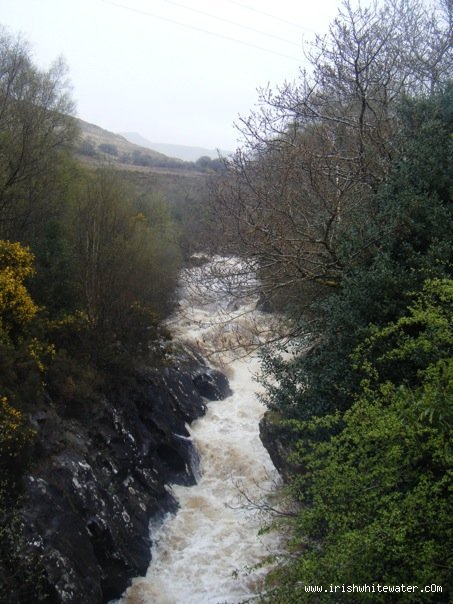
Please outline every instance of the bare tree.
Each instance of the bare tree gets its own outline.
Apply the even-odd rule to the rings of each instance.
[[[311,69],[303,70],[297,82],[284,84],[274,91],[269,88],[261,91],[258,110],[240,121],[239,127],[245,143],[227,163],[227,173],[218,179],[213,197],[216,221],[223,225],[225,250],[238,253],[251,271],[258,270],[261,280],[260,287],[267,297],[279,295],[287,303],[291,297],[300,305],[300,297],[310,295],[308,290],[338,286],[344,269],[376,242],[365,227],[374,211],[372,200],[373,194],[388,172],[391,162],[398,154],[398,104],[405,95],[430,93],[443,85],[451,73],[453,59],[451,48],[452,33],[451,0],[445,0],[431,14],[420,0],[386,0],[381,4],[353,9],[348,0],[343,4],[327,35],[317,37],[305,54]],[[349,247],[350,232],[355,234],[355,246]]]

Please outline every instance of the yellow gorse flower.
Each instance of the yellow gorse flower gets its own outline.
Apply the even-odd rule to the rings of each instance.
[[[35,432],[27,423],[26,419],[21,411],[12,406],[8,401],[7,396],[0,396],[0,459],[7,460],[16,457],[19,452],[30,442],[35,434]]]
[[[32,320],[38,310],[38,308],[31,298],[23,282],[25,278],[34,274],[33,264],[33,256],[27,248],[18,243],[11,243],[0,239],[0,326],[8,330],[13,324],[22,325]]]

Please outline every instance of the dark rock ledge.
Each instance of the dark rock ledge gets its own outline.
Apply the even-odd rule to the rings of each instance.
[[[110,395],[84,408],[76,418],[64,419],[52,411],[36,413],[33,419],[38,432],[39,453],[33,471],[25,477],[25,502],[23,513],[31,547],[40,551],[52,595],[52,601],[59,604],[100,604],[119,596],[127,586],[131,577],[144,574],[150,562],[152,537],[148,530],[149,520],[177,507],[168,484],[172,483],[194,484],[197,468],[197,455],[188,436],[186,425],[205,413],[206,400],[220,400],[230,393],[227,379],[219,372],[205,366],[200,360],[193,357],[185,363],[162,369],[141,369],[121,387]]]
[[[291,432],[282,420],[282,418],[278,413],[267,410],[259,423],[259,429],[260,439],[264,447],[268,452],[272,462],[284,480],[288,480],[289,477],[302,471],[301,467],[296,465],[291,462],[290,454],[293,436]]]

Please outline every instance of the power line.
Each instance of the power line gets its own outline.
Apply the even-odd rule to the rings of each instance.
[[[298,30],[303,29],[313,33],[317,33],[313,29],[305,27],[278,16],[266,12],[251,6],[243,4],[244,3],[234,0],[225,0],[232,4],[248,10],[257,13],[286,24],[298,29]]]
[[[185,28],[194,30],[215,37],[239,44],[285,58],[301,63],[299,58],[276,51],[235,38],[216,33],[205,29],[182,22],[146,11],[128,6],[115,2],[112,0],[98,0],[104,3],[127,11],[175,24]]]
[[[164,2],[195,13],[207,16],[213,19],[239,27],[277,40],[282,41],[286,43],[300,48],[300,44],[274,34],[257,29],[237,22],[232,20],[203,11],[202,10],[187,6],[173,0],[161,0]]]

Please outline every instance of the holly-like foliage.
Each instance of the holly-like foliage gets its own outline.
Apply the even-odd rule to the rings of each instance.
[[[293,533],[292,554],[276,573],[283,586],[272,594],[271,602],[337,602],[338,594],[328,592],[318,601],[304,589],[306,585],[340,585],[367,584],[424,586],[434,584],[442,587],[442,601],[446,602],[451,592],[453,526],[451,519],[451,497],[453,485],[453,451],[449,440],[453,409],[453,389],[452,334],[449,320],[453,298],[453,281],[446,279],[427,282],[423,291],[400,319],[382,328],[372,328],[372,335],[354,352],[355,369],[364,377],[348,411],[303,422],[294,420],[289,424],[299,438],[291,461],[305,471],[294,476],[289,488],[299,507],[292,526]],[[382,592],[342,595],[346,602],[382,602]],[[421,593],[398,593],[398,602],[420,602]],[[428,602],[439,602],[439,594],[425,594],[422,599]],[[319,441],[319,434],[327,428],[332,436]]]
[[[271,577],[275,580],[266,602],[382,602],[383,593],[330,593],[330,584],[442,585],[443,593],[399,592],[391,602],[448,602],[451,594],[453,527],[451,522],[452,456],[450,437],[453,418],[452,310],[451,249],[452,232],[451,171],[453,88],[447,86],[442,94],[416,100],[405,99],[401,106],[402,128],[399,141],[403,153],[374,197],[375,211],[369,216],[368,233],[350,231],[343,242],[347,254],[373,232],[376,240],[343,276],[340,290],[314,307],[310,334],[293,342],[290,356],[266,354],[264,367],[267,392],[265,399],[286,432],[291,474],[287,487],[298,509],[288,527],[293,538],[286,558]],[[319,598],[304,588],[309,585],[324,585],[328,590]]]

